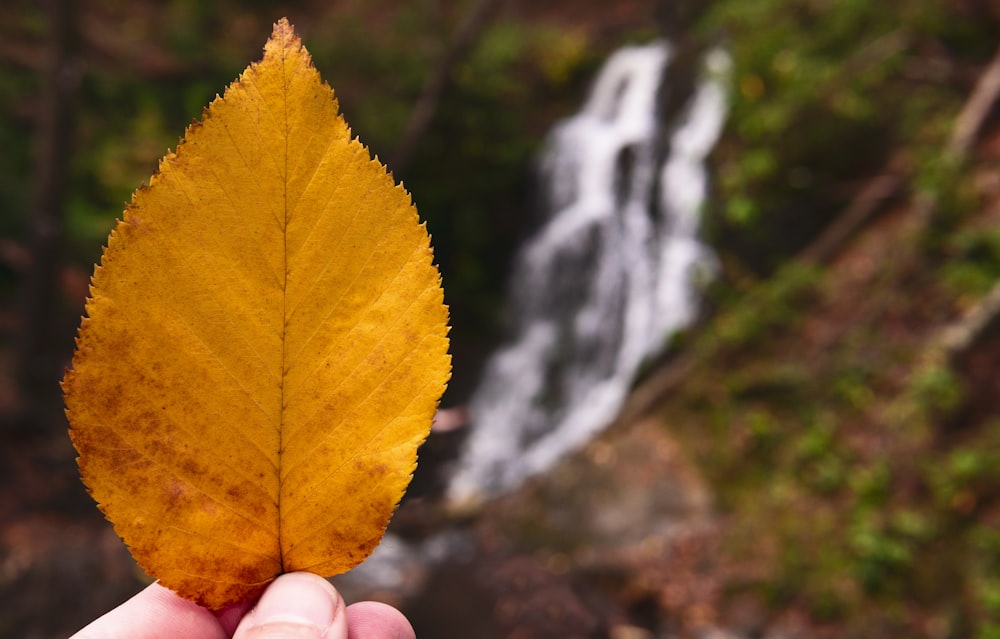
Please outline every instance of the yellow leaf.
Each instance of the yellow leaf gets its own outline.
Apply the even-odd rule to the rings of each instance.
[[[183,596],[215,609],[251,597],[281,572],[305,570],[328,576],[350,569],[374,550],[408,482],[450,372],[446,309],[427,234],[406,192],[350,133],[329,86],[324,83],[288,22],[277,23],[260,62],[250,66],[187,132],[176,151],[163,159],[149,186],[138,189],[112,234],[94,276],[72,366],[64,381],[67,412],[84,482],[141,567]]]

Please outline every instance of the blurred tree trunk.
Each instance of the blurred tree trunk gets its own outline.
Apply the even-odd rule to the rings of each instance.
[[[35,166],[26,241],[30,260],[21,282],[19,306],[20,333],[17,345],[16,364],[22,402],[22,423],[34,428],[44,422],[47,415],[58,414],[58,380],[61,370],[62,343],[55,335],[63,221],[74,128],[74,110],[81,79],[77,5],[76,0],[46,0],[48,27],[43,85],[37,113]]]
[[[473,7],[460,26],[436,66],[427,77],[420,95],[412,111],[406,128],[388,164],[395,175],[402,176],[412,161],[420,142],[427,131],[450,82],[454,69],[470,50],[489,25],[490,21],[505,0],[480,0]]]
[[[696,22],[711,5],[711,0],[661,0],[657,8],[662,32],[670,40],[675,43],[689,40],[692,33],[692,29]]]

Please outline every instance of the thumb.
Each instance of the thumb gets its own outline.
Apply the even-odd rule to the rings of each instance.
[[[347,624],[344,601],[328,581],[311,573],[298,572],[281,575],[267,587],[256,606],[242,619],[232,639],[347,639]]]

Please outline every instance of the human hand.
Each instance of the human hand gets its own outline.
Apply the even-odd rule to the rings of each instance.
[[[168,589],[154,583],[117,608],[99,618],[69,639],[397,639],[415,639],[414,631],[401,612],[387,605],[374,602],[362,602],[345,607],[344,601],[329,582],[314,574],[300,572],[281,575],[267,587],[257,604],[250,609],[250,604],[236,606],[214,613],[180,597]]]

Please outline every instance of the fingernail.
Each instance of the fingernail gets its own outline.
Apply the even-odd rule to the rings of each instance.
[[[253,613],[253,626],[259,626],[278,623],[310,626],[319,629],[321,637],[333,623],[339,609],[340,599],[338,593],[325,579],[311,573],[289,573],[280,576],[265,590]]]

